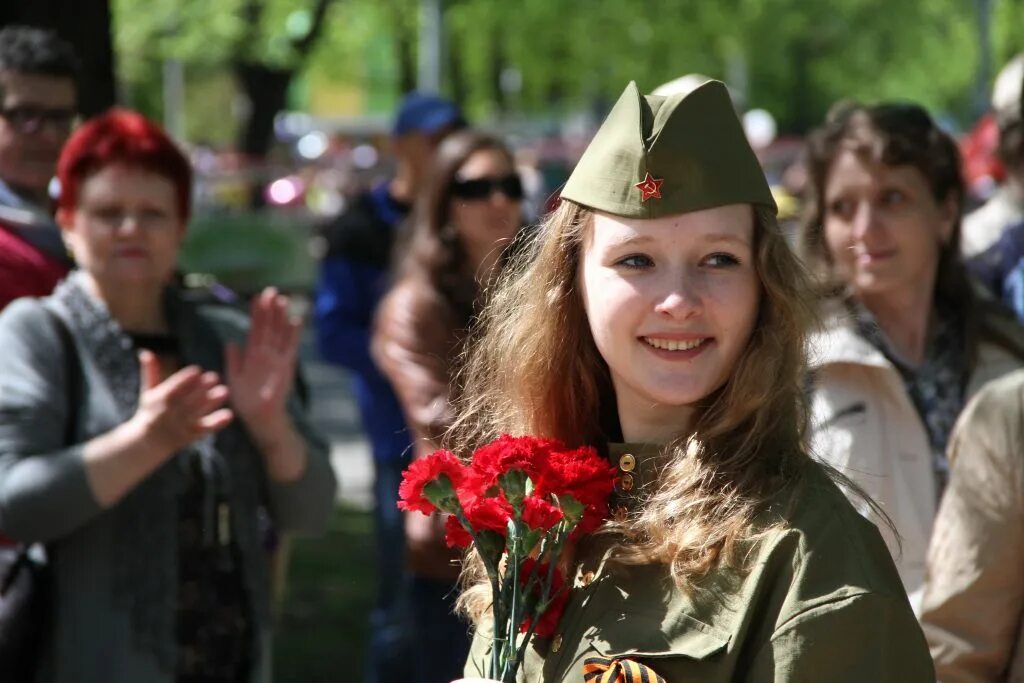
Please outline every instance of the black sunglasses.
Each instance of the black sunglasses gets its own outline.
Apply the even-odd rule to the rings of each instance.
[[[69,109],[54,109],[31,106],[19,106],[6,109],[0,109],[0,117],[8,121],[12,127],[22,133],[28,134],[36,132],[47,126],[62,134],[70,132],[76,117],[76,111]]]
[[[454,180],[451,185],[451,192],[453,196],[466,200],[479,200],[491,197],[494,192],[500,192],[511,200],[522,200],[524,192],[521,180],[518,174],[513,173],[506,176],[492,178],[486,177],[467,180]]]

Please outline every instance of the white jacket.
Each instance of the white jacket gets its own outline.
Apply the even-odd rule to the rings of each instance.
[[[837,323],[812,338],[811,366],[815,376],[811,399],[812,413],[811,448],[814,455],[843,473],[885,511],[899,535],[898,541],[887,524],[860,495],[846,491],[853,505],[879,528],[889,546],[916,614],[919,612],[927,549],[939,500],[930,445],[926,431],[897,369],[881,352],[837,319]],[[986,382],[1021,367],[1022,361],[997,345],[981,342],[977,365],[968,382],[968,398]]]

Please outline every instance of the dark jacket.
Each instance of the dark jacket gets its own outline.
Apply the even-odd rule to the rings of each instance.
[[[328,248],[322,261],[315,295],[314,316],[318,347],[322,357],[328,361],[343,366],[351,372],[354,392],[375,459],[385,461],[407,457],[409,441],[400,407],[391,386],[375,365],[370,354],[370,339],[373,316],[388,286],[388,269],[398,226],[408,212],[408,208],[395,202],[387,193],[387,185],[382,185],[369,192],[355,197],[348,209],[323,231]]]

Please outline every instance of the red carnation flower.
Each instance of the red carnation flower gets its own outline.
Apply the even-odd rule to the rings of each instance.
[[[472,542],[472,538],[468,531],[464,528],[459,520],[453,515],[446,520],[445,531],[445,542],[448,547],[452,547],[467,548]]]
[[[440,450],[412,462],[403,474],[403,479],[399,487],[399,497],[398,508],[405,511],[417,511],[429,515],[438,509],[436,503],[424,497],[424,487],[445,475],[450,482],[453,491],[459,487],[466,476],[467,469],[452,451]]]
[[[573,531],[570,538],[577,539],[584,535],[592,533],[601,527],[610,514],[606,500],[602,502],[586,506],[582,518]]]
[[[569,494],[585,505],[591,505],[606,500],[612,489],[617,471],[591,447],[583,447],[569,451],[552,451],[542,476],[536,487],[537,494],[543,496],[550,494]]]
[[[488,530],[496,532],[503,536],[507,535],[509,521],[513,514],[513,508],[503,496],[496,496],[492,497],[476,497],[462,501],[463,509],[471,527],[478,532]]]
[[[561,521],[564,516],[561,509],[544,499],[531,495],[523,500],[522,520],[530,528],[543,531],[549,530]]]
[[[553,440],[527,436],[515,437],[505,434],[496,440],[477,449],[473,454],[471,467],[475,475],[479,477],[483,491],[496,485],[500,476],[512,470],[518,469],[524,472],[532,479],[536,480],[550,453],[561,445]]]
[[[555,632],[568,601],[569,593],[565,588],[565,582],[560,571],[556,568],[553,575],[549,597],[552,601],[547,608],[539,617],[534,632],[536,636],[544,638],[552,636]],[[525,585],[536,565],[538,581],[533,585],[533,593],[536,600],[541,600],[540,590],[546,578],[549,567],[548,563],[537,564],[535,559],[527,558],[523,562],[520,572],[520,583]],[[528,615],[520,625],[520,632],[524,633],[528,631],[533,621]]]

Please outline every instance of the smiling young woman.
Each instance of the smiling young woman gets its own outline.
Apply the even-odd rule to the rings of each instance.
[[[596,347],[608,364],[626,441],[655,442],[673,437],[681,424],[687,424],[692,405],[723,385],[750,338],[757,316],[761,292],[753,257],[754,220],[750,206],[736,204],[683,214],[643,220],[598,213],[593,216],[580,273],[585,309]]]
[[[486,304],[463,377],[465,387],[457,421],[446,439],[455,451],[463,454],[503,433],[528,434],[595,446],[621,470],[613,499],[613,516],[597,534],[573,549],[569,602],[553,637],[532,639],[522,667],[524,681],[583,681],[602,671],[669,681],[741,680],[932,681],[933,675],[927,650],[881,536],[848,503],[826,470],[813,462],[805,450],[804,348],[813,308],[809,279],[778,228],[772,196],[721,83],[710,81],[687,95],[642,96],[633,83],[624,92],[566,184],[558,207],[514,260]],[[466,674],[481,675],[491,646],[489,590],[478,561],[469,558],[460,605],[477,626]]]

